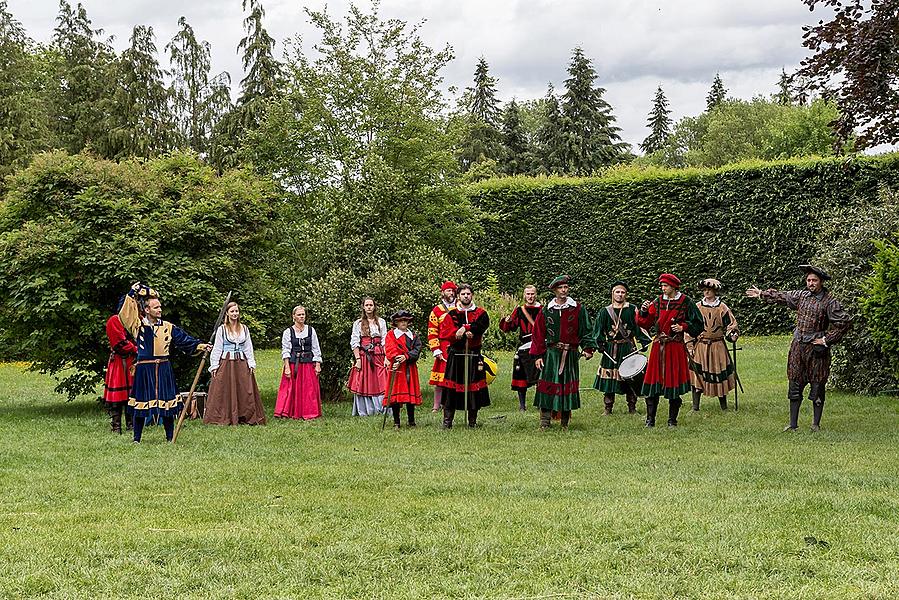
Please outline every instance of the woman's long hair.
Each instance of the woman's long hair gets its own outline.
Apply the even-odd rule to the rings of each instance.
[[[361,333],[363,337],[370,337],[370,328],[369,319],[365,311],[364,306],[367,301],[371,300],[374,306],[372,317],[377,323],[379,318],[378,310],[378,306],[375,300],[371,296],[367,296],[362,299],[360,306]],[[381,332],[382,336],[385,332]]]
[[[231,333],[235,335],[240,335],[242,328],[242,316],[243,315],[239,314],[237,320],[237,330],[238,331],[234,332],[231,327],[231,317],[227,314],[231,307],[236,306],[239,308],[239,304],[235,301],[231,301],[226,305],[225,312],[225,317],[223,323],[224,328],[227,333]]]

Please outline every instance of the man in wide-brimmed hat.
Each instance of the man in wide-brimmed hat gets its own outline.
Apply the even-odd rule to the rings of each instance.
[[[788,387],[788,398],[790,402],[790,421],[783,431],[795,431],[798,427],[798,417],[805,385],[809,385],[809,398],[813,403],[813,422],[811,428],[813,432],[819,431],[825,398],[825,386],[830,370],[830,347],[842,339],[851,325],[851,318],[839,302],[824,286],[824,282],[832,278],[825,270],[810,264],[803,264],[798,267],[805,275],[806,289],[780,292],[774,289],[761,290],[754,285],[745,292],[747,296],[760,299],[773,304],[781,304],[797,311],[797,320],[789,352],[787,365]]]
[[[442,405],[442,399],[443,389],[440,385],[444,378],[448,346],[448,342],[439,340],[439,328],[441,319],[454,304],[457,287],[453,281],[445,281],[442,285],[440,302],[432,310],[429,316],[427,334],[427,344],[433,355],[434,360],[429,379],[429,385],[434,387],[434,399],[432,412],[438,412]]]
[[[693,341],[691,380],[693,391],[693,410],[698,412],[702,396],[718,397],[721,410],[727,410],[727,394],[736,387],[736,377],[734,364],[728,353],[727,342],[736,340],[739,334],[736,320],[731,309],[721,299],[719,295],[723,286],[719,280],[712,278],[707,278],[700,281],[698,286],[704,296],[696,305],[703,318],[704,329]]]
[[[641,393],[646,399],[647,412],[646,427],[654,427],[660,396],[669,400],[668,427],[676,427],[680,408],[682,404],[681,396],[691,389],[687,352],[684,339],[685,333],[696,337],[703,329],[702,319],[694,302],[679,290],[682,281],[674,274],[664,273],[659,276],[660,295],[653,300],[644,301],[636,317],[637,326],[654,330],[654,342],[649,356]]]
[[[543,306],[535,321],[530,352],[536,357],[535,366],[541,371],[534,402],[540,410],[540,430],[549,428],[552,411],[559,411],[563,429],[567,429],[572,411],[580,407],[579,384],[579,357],[581,348],[587,359],[591,358],[596,346],[587,309],[568,296],[571,279],[568,275],[559,275],[548,285],[549,289],[553,290],[555,297]]]

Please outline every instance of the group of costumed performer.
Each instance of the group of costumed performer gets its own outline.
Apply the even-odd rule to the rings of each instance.
[[[472,285],[460,284],[457,290],[457,301],[440,319],[438,330],[439,347],[447,347],[445,371],[438,386],[442,389],[443,427],[449,430],[453,425],[454,417],[457,410],[466,410],[469,428],[477,427],[478,410],[490,405],[484,358],[481,352],[483,337],[489,326],[489,316],[484,309],[475,305]]]
[[[321,371],[322,355],[317,334],[314,328],[306,323],[306,308],[298,304],[292,311],[293,324],[283,332],[281,343],[283,367],[274,413],[275,417],[310,420],[321,417],[321,395],[318,377]]]
[[[536,299],[537,295],[537,288],[533,285],[528,285],[523,289],[525,304],[518,307],[509,315],[500,321],[499,327],[502,331],[507,333],[519,331],[519,345],[513,360],[513,367],[511,387],[518,395],[520,412],[526,411],[526,399],[527,389],[537,384],[538,378],[538,372],[535,365],[536,357],[531,353],[533,328],[542,306]]]
[[[540,427],[542,431],[549,427],[553,410],[559,413],[562,428],[567,430],[572,411],[580,407],[579,379],[579,359],[581,351],[589,361],[597,345],[591,333],[590,319],[586,308],[568,296],[571,278],[563,274],[552,281],[548,287],[554,292],[554,298],[544,305],[538,314],[534,324],[530,352],[535,358],[535,367],[540,372],[534,403],[540,410]]]
[[[384,398],[383,406],[391,408],[395,429],[400,429],[400,412],[402,405],[406,406],[408,427],[416,427],[414,408],[422,403],[422,399],[417,364],[422,348],[421,338],[409,328],[413,318],[411,313],[405,310],[399,310],[390,317],[394,328],[386,335],[385,354],[390,370],[388,389],[388,396]]]
[[[717,397],[721,410],[727,410],[727,394],[736,387],[736,377],[735,366],[728,351],[727,341],[735,342],[739,336],[737,321],[732,311],[719,297],[719,293],[722,288],[721,282],[713,278],[705,278],[698,285],[704,297],[695,304],[703,320],[703,331],[695,338],[690,337],[687,341],[691,357],[692,411],[699,411],[702,396]]]
[[[151,288],[139,283],[133,286],[124,299],[118,317],[125,330],[131,335],[136,347],[135,370],[131,393],[128,400],[128,409],[133,415],[133,440],[140,443],[145,423],[151,419],[159,419],[163,424],[167,441],[172,441],[174,430],[174,420],[183,408],[183,403],[179,396],[169,356],[172,348],[190,354],[208,351],[208,345],[195,338],[176,325],[162,319],[162,304],[158,296]]]
[[[352,416],[367,416],[383,412],[386,383],[385,346],[388,331],[386,321],[378,316],[377,305],[372,297],[365,297],[362,302],[362,314],[353,324],[351,333],[350,344],[354,357],[354,363],[350,371],[347,387],[353,394]]]

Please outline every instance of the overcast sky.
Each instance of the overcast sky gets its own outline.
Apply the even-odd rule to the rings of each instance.
[[[573,47],[580,45],[595,66],[625,140],[636,146],[647,136],[646,121],[656,86],[662,84],[675,118],[701,113],[705,106],[705,97],[715,73],[719,71],[730,96],[748,99],[758,94],[773,94],[782,67],[792,71],[806,54],[801,45],[802,27],[824,17],[820,10],[812,14],[800,0],[754,0],[748,3],[716,0],[382,0],[381,15],[413,22],[426,19],[420,35],[433,46],[452,45],[456,58],[445,71],[446,86],[469,87],[477,58],[484,55],[497,81],[500,100],[542,98],[550,81],[560,91]],[[199,37],[211,42],[214,72],[228,70],[236,87],[243,74],[236,46],[243,35],[241,0],[194,0],[190,2],[167,0],[83,0],[94,26],[113,36],[118,51],[125,47],[134,24],[152,25],[160,51],[175,33],[178,18],[184,15]],[[323,8],[324,1],[262,0],[266,13],[265,27],[279,43],[275,51],[280,57],[284,40],[300,33],[308,43],[314,37],[302,7]],[[9,11],[23,23],[31,37],[44,43],[51,37],[58,8],[58,0],[8,0]],[[330,14],[344,15],[348,1],[336,0],[327,3]],[[368,1],[356,3],[367,8]]]

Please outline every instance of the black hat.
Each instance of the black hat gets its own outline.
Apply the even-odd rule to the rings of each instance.
[[[627,283],[625,281],[621,280],[616,280],[611,286],[610,290],[613,291],[616,287],[620,286],[624,287],[627,292],[629,292],[629,287]]]
[[[806,274],[813,273],[819,277],[823,281],[831,279],[831,276],[824,270],[820,268],[810,264],[802,264],[798,267]]]
[[[716,291],[720,291],[723,287],[722,283],[718,280],[713,278],[705,278],[699,282],[698,287],[700,289],[711,289]]]
[[[392,314],[390,318],[393,324],[399,320],[405,320],[412,321],[413,317],[412,313],[406,310],[402,309]]]

